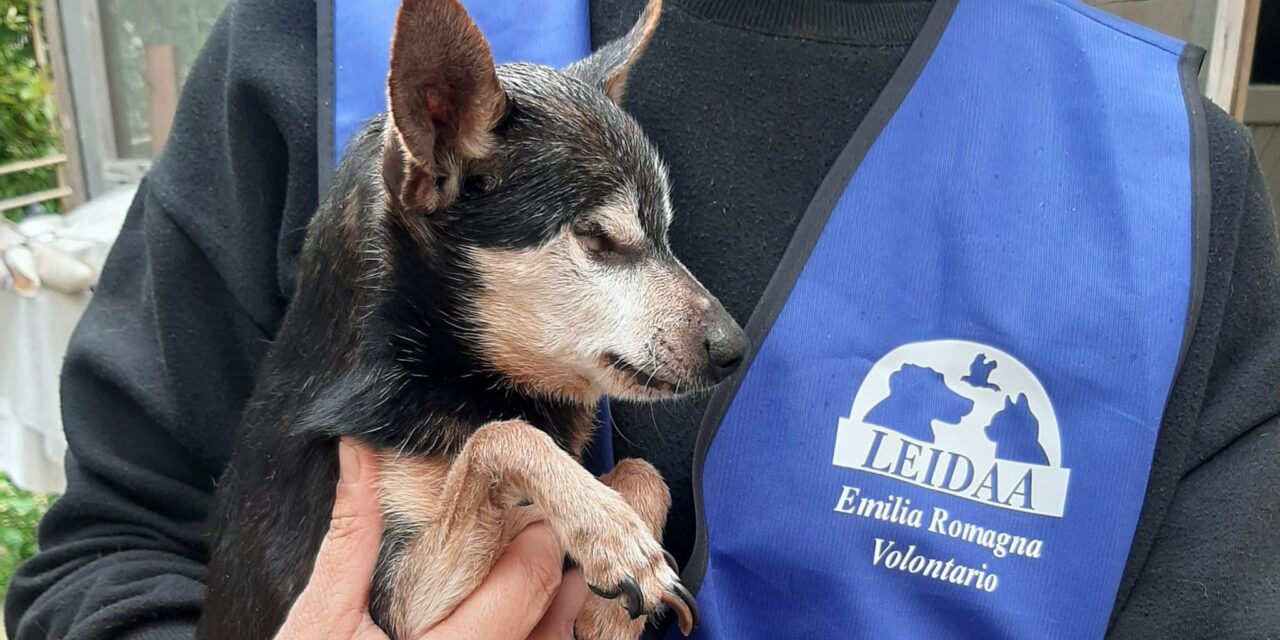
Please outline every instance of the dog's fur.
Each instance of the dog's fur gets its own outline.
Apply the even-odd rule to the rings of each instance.
[[[389,114],[374,119],[351,145],[328,196],[310,225],[301,260],[297,292],[249,402],[217,500],[208,594],[198,636],[208,639],[254,639],[274,636],[309,576],[333,503],[337,475],[336,438],[352,436],[381,452],[380,493],[387,527],[372,594],[371,614],[393,638],[413,638],[441,620],[479,583],[512,536],[529,521],[545,519],[595,591],[620,600],[591,599],[577,621],[576,634],[585,640],[635,638],[643,621],[632,617],[674,608],[687,628],[692,604],[657,540],[670,502],[664,483],[650,465],[626,460],[600,482],[575,462],[589,440],[600,396],[653,400],[711,386],[734,369],[746,346],[741,329],[671,253],[665,237],[671,217],[666,169],[636,124],[618,108],[630,69],[656,28],[661,0],[652,0],[630,34],[562,71],[521,63],[495,68],[482,35],[456,0],[405,0],[397,18],[388,84]]]

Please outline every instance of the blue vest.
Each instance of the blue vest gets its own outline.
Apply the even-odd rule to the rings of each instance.
[[[1067,0],[938,0],[919,37],[814,197],[747,330],[756,346],[745,369],[714,393],[698,441],[694,478],[700,535],[684,581],[697,592],[704,620],[694,636],[717,640],[848,638],[1097,638],[1104,635],[1141,508],[1164,408],[1199,305],[1207,235],[1207,160],[1196,78],[1202,51]],[[331,16],[321,12],[322,39],[331,32],[332,65],[322,60],[322,85],[335,102],[323,115],[326,168],[362,119],[383,110],[386,53],[396,1],[335,0]],[[465,1],[501,62],[520,58],[559,66],[586,54],[589,44],[586,2],[524,1],[517,16],[505,0]],[[596,444],[597,470],[611,459],[606,436]]]

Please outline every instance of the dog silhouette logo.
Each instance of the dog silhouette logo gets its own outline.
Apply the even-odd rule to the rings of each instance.
[[[1059,426],[1049,395],[1031,370],[1011,355],[993,347],[968,341],[943,340],[908,344],[890,351],[871,368],[859,387],[850,413],[839,420],[833,464],[887,477],[994,507],[1056,517],[1063,516],[1070,473],[1063,465]]]
[[[944,375],[927,367],[907,364],[889,376],[890,395],[875,406],[866,417],[869,422],[887,427],[918,440],[931,443],[935,441],[932,424],[935,419],[943,423],[955,423],[973,410],[974,401],[951,391],[945,384]]]

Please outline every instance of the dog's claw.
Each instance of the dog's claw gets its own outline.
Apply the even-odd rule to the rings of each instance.
[[[691,634],[693,629],[699,625],[700,613],[695,597],[681,583],[676,582],[660,598],[660,602],[676,614],[680,631],[686,637]],[[613,590],[605,590],[589,584],[588,588],[597,596],[611,601],[625,594],[627,612],[631,619],[635,620],[645,613],[644,597],[637,582],[628,575]]]
[[[604,599],[611,600],[626,595],[626,605],[629,616],[634,620],[644,614],[645,605],[643,593],[637,581],[627,575],[613,590],[605,590],[589,584],[588,588],[596,595]]]
[[[674,611],[678,617],[680,631],[685,637],[689,636],[694,628],[698,626],[700,615],[696,601],[692,594],[681,583],[675,583],[670,590],[661,596],[661,602]]]
[[[663,553],[666,560],[671,569],[678,574],[681,573],[677,562],[674,556],[668,551],[664,550]]]
[[[643,594],[639,585],[632,577],[628,576],[623,579],[619,586],[621,590],[627,597],[627,608],[628,614],[632,620],[639,618],[644,612],[645,606]]]

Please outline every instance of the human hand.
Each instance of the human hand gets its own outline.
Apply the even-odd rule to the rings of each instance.
[[[345,439],[339,443],[340,475],[329,531],[323,541],[309,582],[293,605],[276,639],[281,640],[388,640],[384,632],[375,625],[368,612],[371,583],[380,548],[383,524],[376,491],[378,459],[371,451]],[[539,523],[529,526],[515,538],[478,588],[448,617],[417,640],[459,640],[479,638],[502,640],[573,640],[573,622],[588,594],[579,569],[562,573],[563,552],[547,524]]]

